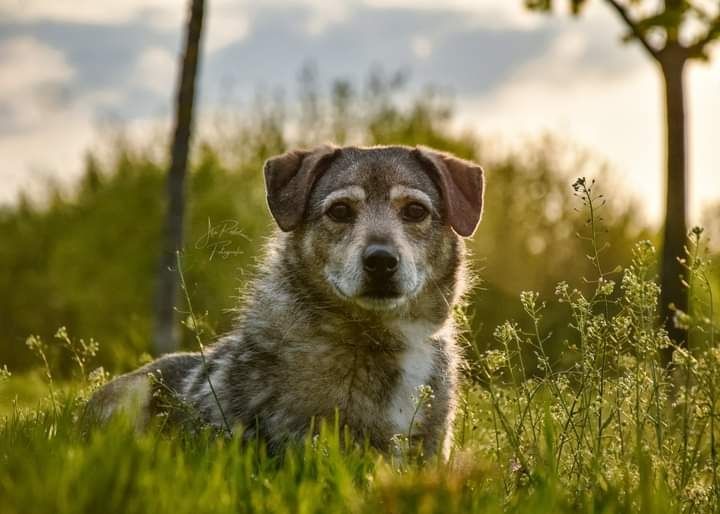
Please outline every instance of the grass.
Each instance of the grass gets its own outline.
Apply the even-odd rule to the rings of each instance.
[[[717,317],[701,229],[691,232],[684,264],[693,298],[690,313],[676,312],[676,321],[688,330],[690,350],[676,347],[671,367],[661,365],[660,354],[671,342],[657,322],[658,287],[654,281],[655,251],[650,243],[639,242],[626,269],[607,271],[602,262],[601,197],[593,191],[594,185],[581,179],[574,186],[588,213],[588,257],[598,273],[575,287],[561,282],[551,299],[524,291],[520,299],[526,318],[505,323],[495,329],[493,349],[482,350],[471,332],[464,335],[468,356],[455,429],[455,447],[449,462],[417,459],[401,450],[393,456],[379,454],[360,441],[350,441],[344,428],[329,422],[281,455],[268,456],[261,441],[243,442],[239,436],[220,436],[208,429],[189,434],[164,427],[160,417],[151,429],[138,434],[128,420],[117,419],[102,429],[84,430],[81,417],[85,397],[108,377],[101,371],[87,371],[97,347],[95,342],[75,341],[62,329],[54,341],[76,365],[77,375],[71,385],[56,382],[45,355],[49,346],[35,336],[27,342],[42,364],[42,372],[18,378],[0,372],[0,401],[28,388],[27,398],[38,398],[37,388],[43,376],[44,398],[35,408],[10,402],[0,423],[0,514],[57,512],[288,513],[376,512],[409,513],[718,512],[720,493],[717,447],[720,350],[716,340]],[[574,336],[565,340],[544,331],[543,315],[551,301],[567,307],[567,324]],[[420,390],[418,404],[432,400],[432,391]],[[458,321],[470,327],[465,310],[458,309]]]

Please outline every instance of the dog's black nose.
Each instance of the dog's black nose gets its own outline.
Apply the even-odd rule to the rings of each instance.
[[[398,268],[399,262],[399,258],[395,251],[390,246],[379,244],[371,244],[366,249],[363,256],[363,266],[365,271],[374,279],[384,279],[388,278],[394,274]]]

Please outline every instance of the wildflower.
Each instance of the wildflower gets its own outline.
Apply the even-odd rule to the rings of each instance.
[[[598,285],[596,293],[600,296],[610,296],[614,291],[615,286],[615,282],[611,280],[606,280],[601,277],[598,282]]]
[[[536,311],[537,301],[539,297],[539,293],[531,291],[523,291],[520,296],[520,300],[522,305],[526,312],[530,313],[534,313]]]
[[[604,316],[600,314],[595,316],[587,323],[587,330],[588,336],[599,339],[603,337],[605,327],[608,325]]]
[[[708,349],[707,353],[708,357],[708,360],[716,366],[720,364],[720,348],[716,347],[711,347],[713,348]]]
[[[697,237],[699,237],[704,231],[703,227],[697,226],[696,226],[691,229],[691,233]]]
[[[586,178],[584,177],[580,177],[576,179],[576,180],[572,185],[572,187],[575,192],[579,192],[587,190],[586,189]]]
[[[693,480],[686,488],[684,492],[688,501],[689,501],[691,505],[701,505],[707,503],[711,497],[712,491],[709,485],[703,483],[697,480]]]
[[[56,333],[54,337],[61,340],[66,341],[69,343],[69,338],[67,330],[65,326],[61,326],[56,332]]]
[[[692,322],[692,317],[685,312],[675,307],[673,318],[674,326],[680,329],[687,330],[691,328]]]
[[[91,371],[88,376],[88,381],[92,389],[98,388],[109,380],[109,373],[101,366]]]
[[[591,314],[592,308],[592,304],[582,294],[577,291],[574,291],[575,298],[571,303],[572,308],[580,315],[587,316]]]
[[[498,341],[503,342],[509,342],[514,340],[518,338],[518,331],[516,325],[508,321],[500,325],[494,330],[493,335]]]
[[[40,337],[35,335],[30,335],[26,340],[26,345],[30,351],[36,354],[41,351],[44,352],[46,348]]]
[[[409,448],[410,444],[409,439],[406,434],[397,433],[392,436],[390,440],[391,447],[393,455],[397,457],[401,457],[409,452]]]
[[[632,325],[632,319],[628,316],[619,314],[611,318],[611,323],[613,331],[620,336],[626,336],[629,332]]]
[[[623,369],[629,370],[635,368],[637,362],[636,358],[632,355],[628,354],[623,354],[619,357],[618,364],[618,368]]]
[[[489,350],[483,355],[483,360],[486,367],[489,372],[494,374],[506,366],[507,362],[506,355],[502,352],[498,350]]]
[[[559,303],[563,303],[568,300],[569,294],[569,286],[567,282],[563,281],[556,285],[554,293],[559,299]]]
[[[633,265],[640,268],[646,267],[652,263],[656,252],[654,245],[648,240],[642,240],[636,244],[632,251],[633,259]]]
[[[412,395],[411,397],[417,408],[424,407],[427,409],[431,409],[431,403],[435,398],[434,392],[431,386],[423,384],[420,385],[415,388],[416,394]]]

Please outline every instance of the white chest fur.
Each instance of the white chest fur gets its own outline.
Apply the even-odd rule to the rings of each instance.
[[[418,321],[400,321],[393,324],[391,328],[399,333],[407,343],[407,347],[400,357],[400,379],[393,393],[389,405],[387,415],[396,433],[405,435],[409,432],[411,423],[416,426],[422,422],[423,412],[422,405],[418,410],[419,386],[428,385],[433,374],[436,348],[430,339],[437,327],[426,322]]]

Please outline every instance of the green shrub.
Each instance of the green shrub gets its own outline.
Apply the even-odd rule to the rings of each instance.
[[[427,144],[476,160],[485,166],[488,184],[484,219],[469,246],[482,285],[472,292],[469,305],[475,338],[484,349],[494,346],[492,327],[522,313],[514,299],[523,288],[550,294],[558,280],[575,281],[593,271],[581,242],[573,235],[584,226],[584,218],[568,200],[567,187],[577,172],[601,176],[605,165],[592,157],[547,137],[510,153],[497,150],[495,142],[452,131],[452,110],[445,100],[426,93],[407,100],[394,77],[373,76],[365,90],[357,93],[351,85],[339,81],[328,95],[307,89],[301,100],[300,113],[275,101],[260,103],[236,122],[224,117],[216,133],[201,134],[194,154],[188,186],[184,260],[189,288],[198,314],[210,333],[227,331],[232,322],[232,309],[273,226],[267,212],[261,172],[264,159],[289,147],[328,140],[375,144]],[[50,341],[60,325],[80,338],[100,341],[99,362],[112,372],[127,371],[138,364],[138,356],[151,353],[152,315],[165,200],[163,178],[167,164],[160,151],[119,138],[104,159],[99,152],[87,158],[84,177],[74,189],[51,188],[46,199],[27,200],[0,209],[0,328],[0,360],[16,372],[31,368],[33,360],[24,343],[30,333]],[[606,238],[611,244],[603,257],[609,269],[628,260],[633,239],[652,237],[633,204],[619,197],[604,211]],[[543,317],[549,330],[569,336],[562,309],[550,306]],[[72,361],[52,348],[47,356],[61,379],[68,376]],[[194,347],[192,338],[186,331],[182,347]],[[295,127],[295,137],[286,127]]]

